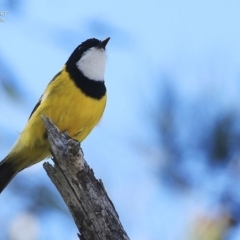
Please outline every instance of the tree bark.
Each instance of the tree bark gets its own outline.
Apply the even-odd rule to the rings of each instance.
[[[83,158],[83,154],[80,147],[80,143],[72,139],[67,132],[61,133],[58,128],[54,125],[50,119],[45,116],[41,116],[47,130],[48,140],[50,144],[50,148],[53,158],[54,166],[47,162],[43,164],[45,170],[52,181],[58,190],[69,209],[71,214],[80,233],[78,235],[81,240],[130,240],[123,228],[113,204],[109,198],[101,180],[97,180],[94,176],[94,172]]]

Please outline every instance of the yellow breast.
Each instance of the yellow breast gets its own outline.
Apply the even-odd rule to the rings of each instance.
[[[62,71],[48,86],[42,96],[40,104],[29,120],[22,134],[26,143],[34,142],[40,145],[46,144],[46,139],[44,139],[45,129],[41,119],[41,115],[47,115],[61,131],[68,131],[71,137],[81,142],[84,140],[101,118],[106,104],[106,95],[99,100],[86,96],[75,84],[70,78],[64,67]]]

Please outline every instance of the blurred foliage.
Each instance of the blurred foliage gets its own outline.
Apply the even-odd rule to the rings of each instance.
[[[161,157],[158,171],[161,181],[169,190],[183,193],[193,191],[205,191],[210,201],[216,206],[220,206],[229,214],[223,215],[214,220],[208,219],[206,224],[202,221],[196,227],[201,232],[198,237],[195,231],[195,236],[190,239],[209,240],[230,239],[225,236],[229,229],[238,225],[240,218],[240,198],[238,192],[238,184],[234,185],[233,183],[240,180],[240,135],[239,126],[240,120],[239,109],[234,108],[230,109],[223,108],[219,110],[213,106],[211,108],[211,99],[206,100],[203,95],[201,101],[191,98],[192,102],[186,102],[184,96],[181,96],[177,89],[167,77],[160,80],[164,83],[159,92],[159,112],[154,120],[154,125],[158,133],[159,139],[159,148]],[[213,192],[207,192],[207,185],[216,186]],[[221,186],[216,179],[222,178]],[[209,108],[214,109],[213,113],[210,114]],[[222,228],[223,221],[225,225]]]
[[[240,119],[236,116],[230,112],[226,112],[222,113],[214,119],[213,118],[214,124],[208,135],[206,142],[208,145],[206,143],[205,148],[201,149],[206,151],[208,155],[208,159],[209,163],[214,163],[218,164],[227,163],[231,160],[231,153],[236,152],[238,152],[238,149],[234,149],[234,146],[238,145],[236,144],[240,135],[238,137],[236,134],[234,130],[234,122],[238,122]]]
[[[11,99],[15,101],[19,101],[19,100],[23,101],[23,89],[20,85],[19,82],[20,82],[18,78],[15,76],[11,70],[10,63],[9,65],[5,59],[5,62],[1,56],[0,59],[0,92],[1,94],[5,94]]]
[[[57,211],[70,216],[70,214],[67,208],[59,196],[59,193],[49,181],[40,182],[33,180],[29,182],[29,178],[28,178],[23,175],[19,177],[17,175],[17,181],[14,179],[11,185],[11,190],[15,195],[20,197],[25,204],[24,208],[25,208],[26,212],[30,212],[38,216],[49,213],[53,211]]]
[[[1,0],[1,6],[2,4],[4,9],[8,9],[12,11],[13,13],[13,11],[16,12],[20,9],[19,8],[21,5],[23,1],[17,0]]]
[[[207,213],[203,214],[193,221],[192,231],[191,232],[190,237],[187,238],[190,240],[223,240],[226,233],[228,229],[231,225],[231,219],[229,215],[225,212],[223,211],[218,214],[218,215],[214,217]]]

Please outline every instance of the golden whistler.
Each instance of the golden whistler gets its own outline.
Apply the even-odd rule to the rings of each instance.
[[[71,137],[81,142],[85,139],[99,121],[104,111],[106,103],[106,88],[104,82],[104,76],[106,60],[105,48],[110,38],[101,41],[93,38],[85,41],[75,49],[60,72],[52,79],[46,88],[39,101],[34,108],[24,129],[9,153],[0,163],[0,193],[16,174],[25,168],[30,166],[50,156],[49,147],[46,131],[40,115],[47,115],[61,131],[67,131]]]

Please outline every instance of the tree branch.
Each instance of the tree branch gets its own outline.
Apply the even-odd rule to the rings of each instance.
[[[48,141],[49,141],[54,163],[54,166],[47,162],[43,164],[44,168],[51,180],[57,188],[69,209],[81,234],[77,234],[81,240],[129,240],[127,235],[121,224],[117,213],[105,190],[102,182],[94,177],[94,173],[83,158],[79,142],[71,139],[67,132],[61,133],[58,128],[54,125],[50,119],[45,116],[41,116],[47,130]]]

